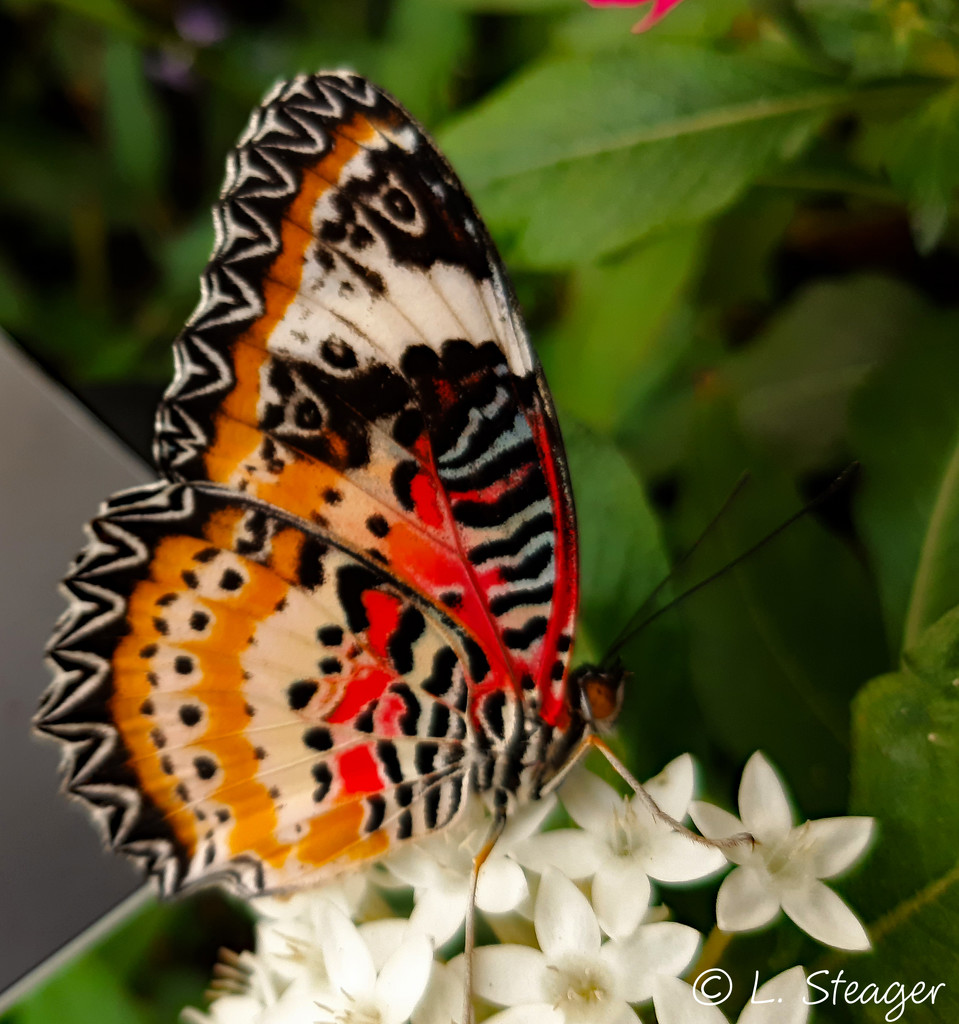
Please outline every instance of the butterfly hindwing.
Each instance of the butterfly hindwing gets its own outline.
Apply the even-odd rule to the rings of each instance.
[[[73,606],[50,651],[61,672],[41,711],[41,728],[74,743],[69,789],[102,808],[113,845],[152,860],[166,892],[227,870],[246,891],[300,887],[386,850],[391,843],[442,828],[459,812],[469,771],[467,709],[471,652],[457,628],[373,565],[257,506],[189,486],[161,484],[116,496],[91,527],[93,541],[66,582]]]

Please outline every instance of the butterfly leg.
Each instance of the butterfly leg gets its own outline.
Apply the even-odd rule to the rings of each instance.
[[[589,734],[583,741],[584,747],[595,749],[603,755],[612,767],[629,786],[645,805],[653,816],[674,830],[701,845],[722,850],[734,849],[746,845],[755,845],[755,838],[746,832],[719,839],[711,839],[694,832],[660,809],[654,800],[639,781],[633,775],[602,738],[594,734]]]
[[[465,971],[463,1024],[474,1024],[472,997],[473,991],[473,969],[472,959],[475,946],[475,931],[476,897],[479,873],[503,831],[506,821],[505,810],[497,809],[486,840],[484,844],[474,857],[471,872],[469,898],[465,927],[464,958]]]

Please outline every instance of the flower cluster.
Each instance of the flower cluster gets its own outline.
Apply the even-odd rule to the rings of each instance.
[[[684,754],[644,787],[664,814],[660,817],[640,795],[625,797],[584,768],[574,771],[559,794],[573,827],[542,830],[557,804],[555,797],[532,803],[512,815],[477,878],[476,908],[470,908],[471,866],[489,831],[489,820],[478,800],[466,820],[438,835],[405,847],[364,873],[307,894],[257,900],[257,952],[237,955],[221,966],[217,995],[207,1012],[184,1010],[186,1024],[461,1024],[467,983],[490,1024],[628,1024],[642,1019],[637,1008],[652,1001],[660,1024],[722,1024],[726,1016],[678,977],[693,965],[702,936],[652,902],[660,887],[703,882],[735,864],[718,889],[717,928],[729,933],[767,926],[781,911],[819,942],[845,949],[869,948],[865,929],[847,905],[823,882],[849,867],[865,851],[873,831],[871,818],[836,818],[795,826],[785,790],[772,766],[758,753],[747,763],[740,789],[740,819],[711,805],[694,802],[694,762]],[[806,1021],[805,978],[798,966],[768,981],[740,1019],[745,1024]],[[478,909],[500,942],[478,946],[468,965],[462,953],[446,961],[438,954]],[[676,830],[665,816],[680,822],[690,816],[705,836],[715,839],[749,831],[755,840],[720,849]],[[412,892],[412,912],[396,916],[397,895]]]

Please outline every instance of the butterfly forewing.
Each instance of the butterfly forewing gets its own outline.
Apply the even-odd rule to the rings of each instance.
[[[169,483],[115,499],[93,525],[94,539],[66,584],[75,604],[52,653],[60,673],[41,711],[40,726],[74,742],[73,790],[106,807],[114,842],[150,857],[170,888],[229,868],[249,891],[301,885],[452,821],[467,786],[517,788],[531,722],[561,736],[570,723],[564,687],[576,601],[576,557],[572,502],[556,419],[497,255],[465,191],[421,129],[393,100],[359,77],[337,74],[301,77],[277,87],[256,112],[233,155],[215,218],[218,244],[203,277],[201,302],[176,345],[176,376],[158,415],[156,457]],[[508,756],[518,762],[510,771],[493,770],[495,759]]]

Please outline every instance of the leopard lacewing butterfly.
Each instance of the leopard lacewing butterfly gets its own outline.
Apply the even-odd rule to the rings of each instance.
[[[248,895],[308,887],[454,822],[473,793],[488,794],[502,817],[558,779],[601,720],[616,716],[621,677],[569,671],[577,603],[577,540],[571,487],[553,404],[494,245],[457,177],[422,129],[396,101],[360,76],[337,73],[298,77],[276,86],[254,113],[229,161],[221,198],[214,208],[217,243],[201,282],[201,301],[175,344],[176,374],[158,412],[155,445],[160,480],[113,496],[88,528],[89,540],[63,584],[70,603],[48,650],[56,676],[41,705],[36,725],[65,743],[67,789],[94,809],[113,848],[142,861],[166,894],[213,879]]]

